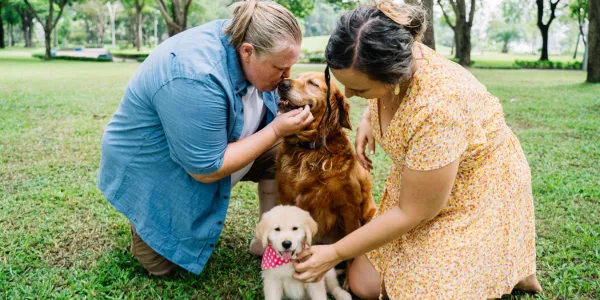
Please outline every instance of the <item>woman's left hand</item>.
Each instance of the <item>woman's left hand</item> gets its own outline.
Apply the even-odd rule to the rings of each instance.
[[[297,279],[306,282],[316,282],[323,278],[325,274],[342,260],[339,256],[333,245],[322,245],[318,246],[312,246],[309,248],[302,251],[294,262],[294,267],[296,272],[293,276]],[[308,258],[305,262],[299,262],[306,258]]]

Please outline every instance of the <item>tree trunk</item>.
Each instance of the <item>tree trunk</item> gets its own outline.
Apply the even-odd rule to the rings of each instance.
[[[573,57],[573,59],[576,59],[577,58],[578,46],[580,40],[581,34],[578,34],[577,38],[575,51]]]
[[[49,28],[44,27],[45,41],[45,60],[50,60],[51,58],[51,34],[52,30]]]
[[[187,26],[187,17],[191,3],[191,0],[172,0],[171,3],[170,12],[167,6],[163,0],[155,0],[164,19],[167,26],[167,31],[169,36],[173,36],[185,30]]]
[[[592,83],[600,83],[600,0],[590,0],[588,5],[589,19],[587,46],[588,51],[587,82]]]
[[[545,61],[549,60],[548,49],[548,35],[549,27],[547,26],[539,26],[540,29],[542,37],[542,51],[541,55],[540,60]]]
[[[9,24],[9,36],[10,40],[9,44],[11,47],[15,45],[14,29],[14,25],[13,24]]]
[[[454,32],[454,38],[456,50],[455,51],[455,58],[459,60],[459,63],[464,66],[470,66],[471,64],[470,56],[471,48],[471,43],[470,39],[471,35],[471,30],[473,23],[476,4],[476,0],[471,0],[471,6],[467,17],[466,0],[449,0],[456,18],[455,25],[452,25],[448,16],[442,4],[442,0],[437,0],[438,3],[442,10],[445,19]]]
[[[462,36],[461,39],[460,51],[456,51],[459,52],[459,63],[463,66],[470,66],[471,64],[470,54],[471,52],[471,41],[470,43],[471,30],[470,26],[467,25],[469,24],[465,24],[464,28],[465,27],[459,35]]]
[[[143,35],[142,28],[142,23],[143,25],[142,18],[142,14],[143,4],[140,0],[136,0],[136,31],[135,29],[136,34],[136,38],[135,40],[136,44],[136,48],[138,52],[141,51]]]
[[[501,52],[505,54],[509,53],[508,52],[508,46],[509,40],[504,40],[504,41],[503,45],[502,50]]]
[[[26,8],[21,8],[23,9],[19,9],[19,15],[21,19],[21,26],[25,43],[25,47],[29,48],[32,47],[32,34],[33,20],[33,16],[31,12]]]
[[[26,47],[30,47],[29,48],[33,47],[33,37],[32,39],[33,33],[33,19],[30,19],[30,21],[28,25],[27,26],[25,37],[26,39]]]
[[[536,0],[537,8],[537,25],[542,35],[543,44],[542,47],[542,52],[540,60],[545,61],[549,60],[548,51],[548,38],[549,28],[552,22],[556,17],[555,12],[558,4],[561,0],[556,0],[556,2],[552,2],[552,0],[549,0],[550,6],[550,10],[551,14],[549,19],[546,24],[543,23],[544,5],[544,0]]]
[[[426,8],[427,12],[427,16],[428,26],[426,31],[424,35],[423,43],[429,47],[435,50],[435,39],[434,28],[433,23],[434,25],[433,17],[434,19],[433,13],[433,9],[434,5],[433,0],[423,0],[422,5]]]
[[[2,15],[2,5],[5,3],[1,2],[3,3],[0,3],[0,48],[5,48],[5,40],[4,42],[5,36],[4,27]]]

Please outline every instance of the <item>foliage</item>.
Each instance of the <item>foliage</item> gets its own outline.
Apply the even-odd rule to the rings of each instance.
[[[576,62],[555,62],[548,60],[537,60],[533,61],[521,60],[516,60],[515,63],[518,66],[529,69],[559,69],[582,70],[582,62],[574,61]]]

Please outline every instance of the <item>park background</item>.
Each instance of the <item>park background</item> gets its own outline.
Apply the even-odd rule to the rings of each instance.
[[[183,271],[164,278],[151,277],[129,253],[129,223],[105,199],[96,187],[102,132],[118,105],[129,79],[145,58],[161,41],[183,30],[217,19],[230,17],[229,0],[0,0],[0,298],[17,299],[42,298],[136,298],[261,299],[260,261],[246,251],[258,217],[256,186],[245,182],[234,188],[226,224],[215,251],[200,277]],[[424,0],[422,4],[429,9],[433,31],[426,34],[426,41],[443,55],[467,67],[502,103],[507,122],[520,140],[532,169],[536,217],[538,278],[546,291],[539,295],[514,294],[505,297],[519,299],[600,299],[600,85],[589,83],[600,81],[600,0]],[[361,3],[341,0],[280,0],[300,21],[304,33],[302,59],[292,72],[323,71],[323,51],[339,15]],[[378,203],[391,162],[379,147],[374,157],[373,193]],[[366,104],[364,99],[352,98],[352,121],[355,127]]]

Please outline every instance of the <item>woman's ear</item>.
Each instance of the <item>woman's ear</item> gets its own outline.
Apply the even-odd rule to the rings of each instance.
[[[350,106],[347,101],[346,99],[339,89],[338,88],[335,92],[334,97],[335,98],[337,102],[338,112],[338,120],[340,125],[345,128],[352,130],[352,128],[350,120]]]
[[[261,220],[257,226],[255,232],[255,236],[261,240],[263,248],[267,248],[268,244],[269,244],[268,237],[269,230],[271,226],[270,225],[270,221],[269,212],[267,212],[262,215]]]
[[[244,63],[249,64],[250,62],[250,58],[254,53],[255,55],[255,50],[253,45],[249,43],[242,43],[238,48],[238,54],[240,57],[240,61],[241,59]]]
[[[307,211],[306,213],[305,220],[304,222],[306,235],[306,244],[310,247],[312,244],[312,240],[313,238],[316,234],[318,230],[318,225],[310,215]]]

